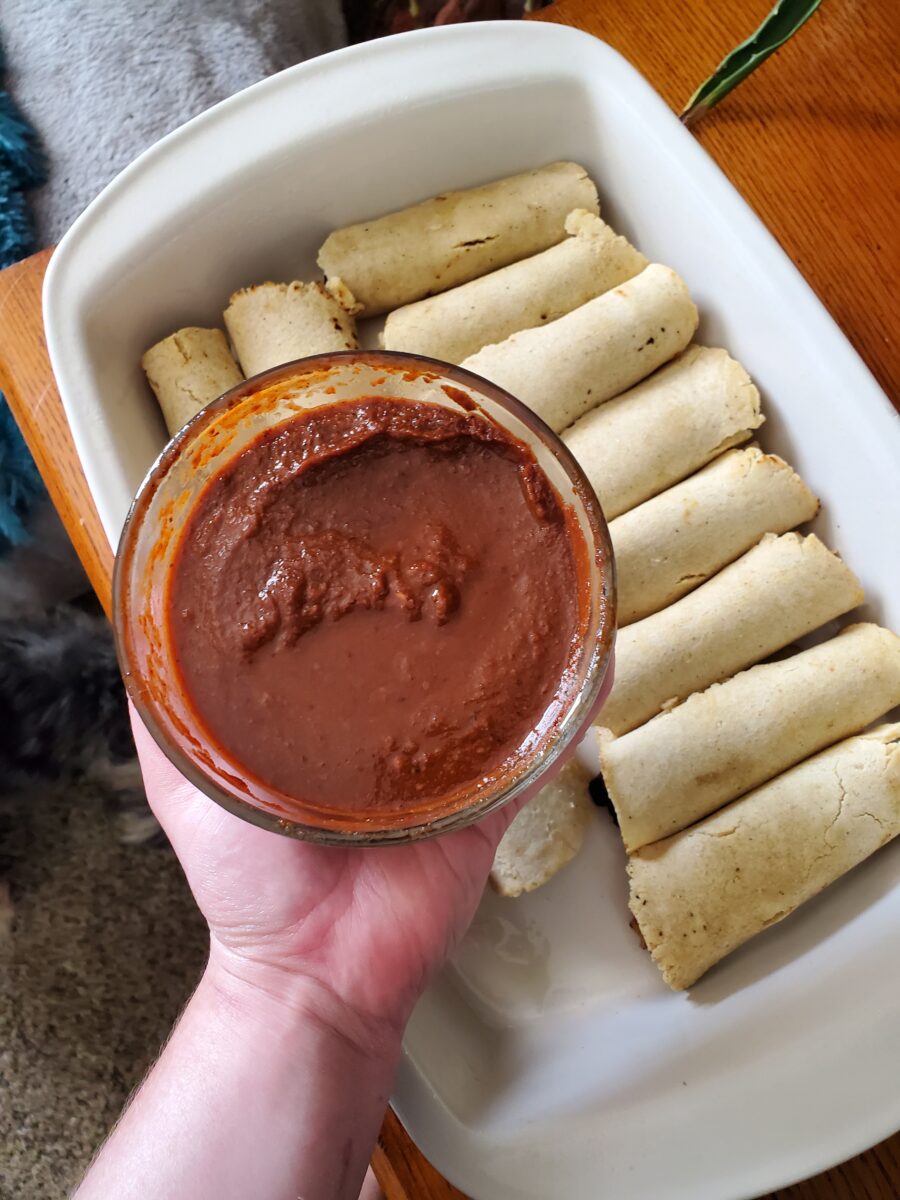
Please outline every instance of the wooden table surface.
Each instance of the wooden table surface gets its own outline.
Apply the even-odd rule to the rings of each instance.
[[[900,181],[900,105],[896,65],[900,58],[900,25],[894,0],[826,0],[808,25],[695,129],[698,138],[764,220],[831,311],[890,396],[897,397],[900,369],[895,281],[900,273],[900,250],[895,232]],[[40,319],[40,289],[50,250],[0,274],[0,381],[91,580],[105,606],[109,605],[112,557],[87,489],[49,368]],[[727,52],[753,29],[770,7],[771,0],[560,0],[538,18],[578,26],[607,41],[635,64],[672,106],[678,109]],[[807,1182],[777,1191],[769,1200],[897,1200],[900,1195],[900,1138],[899,1134],[866,1153]],[[420,1155],[389,1111],[372,1162],[387,1200],[450,1200],[462,1197]]]

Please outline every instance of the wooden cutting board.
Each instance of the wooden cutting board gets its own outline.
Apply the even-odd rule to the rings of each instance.
[[[900,57],[900,29],[893,0],[828,0],[805,29],[698,126],[696,135],[781,242],[896,403],[900,379],[899,320],[894,291],[900,268],[896,202],[900,189],[900,93],[896,86],[896,63]],[[109,611],[113,558],[86,485],[50,369],[41,321],[41,289],[50,249],[0,273],[0,383],[28,441],[50,493],[104,607]],[[539,17],[591,31],[629,58],[676,109],[731,48],[749,34],[770,7],[770,0],[655,0],[562,0]],[[811,1181],[777,1191],[768,1200],[897,1200],[900,1195],[900,1139],[900,1135]],[[425,1161],[389,1109],[372,1162],[386,1200],[466,1200]]]

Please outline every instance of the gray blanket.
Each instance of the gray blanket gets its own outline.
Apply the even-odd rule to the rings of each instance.
[[[339,0],[73,0],[1,0],[0,37],[6,48],[8,64],[7,85],[45,141],[51,164],[50,180],[33,198],[39,238],[44,244],[56,241],[88,203],[136,155],[167,132],[218,101],[272,73],[344,44],[346,34]]]
[[[45,142],[50,164],[49,181],[32,196],[39,244],[55,243],[92,199],[133,158],[167,132],[227,96],[283,68],[346,43],[340,0],[72,0],[0,0],[0,40],[7,54],[6,84]],[[12,551],[0,561],[0,617],[42,609],[84,592],[87,583],[64,532],[49,504],[43,503],[29,520],[32,544]]]

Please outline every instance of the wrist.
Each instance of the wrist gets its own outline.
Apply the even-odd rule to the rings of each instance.
[[[316,980],[280,976],[255,964],[230,961],[229,952],[214,944],[206,970],[162,1055],[91,1170],[79,1197],[143,1200],[148,1197],[236,1198],[301,1196],[308,1200],[355,1200],[388,1102],[400,1046],[400,1032],[383,1023],[360,1018]]]
[[[250,960],[224,947],[213,938],[208,963],[200,988],[212,1001],[247,1031],[256,1026],[278,1030],[282,1035],[302,1034],[304,1038],[340,1044],[342,1051],[376,1064],[394,1064],[398,1058],[408,1013],[385,1015],[367,1013],[348,1002],[327,984],[307,974],[275,965]]]

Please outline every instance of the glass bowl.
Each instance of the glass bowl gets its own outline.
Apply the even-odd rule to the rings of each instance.
[[[384,351],[351,351],[307,358],[280,366],[243,382],[198,413],[171,441],[149,471],[129,511],[116,558],[113,600],[115,638],[126,687],[142,720],[169,759],[202,792],[234,814],[257,825],[290,836],[325,844],[378,844],[406,842],[460,828],[513,799],[533,793],[575,745],[596,715],[615,634],[615,568],[608,530],[598,500],[576,462],[559,438],[520,402],[491,383],[463,369],[416,356]],[[212,740],[192,716],[175,668],[166,613],[168,577],[184,523],[206,484],[263,431],[291,420],[310,407],[379,395],[435,404],[457,411],[479,411],[527,445],[577,521],[588,554],[586,629],[554,718],[534,740],[534,746],[501,780],[400,812],[345,811],[286,796],[251,775]]]

